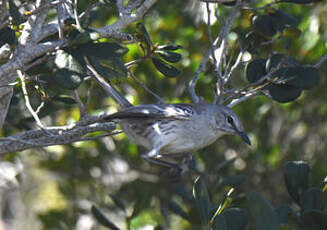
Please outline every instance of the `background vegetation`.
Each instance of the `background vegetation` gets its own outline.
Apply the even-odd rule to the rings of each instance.
[[[198,169],[202,172],[201,178],[189,171],[176,181],[168,177],[165,170],[142,160],[139,155],[146,151],[131,142],[122,134],[68,144],[8,153],[0,157],[0,195],[1,213],[0,224],[11,229],[209,229],[208,224],[216,229],[326,229],[326,194],[323,190],[327,173],[327,121],[327,92],[325,92],[327,72],[327,62],[319,66],[319,83],[312,89],[303,91],[300,97],[290,103],[279,103],[264,95],[253,97],[235,106],[234,111],[239,115],[252,142],[249,148],[237,137],[225,136],[212,145],[194,153]],[[156,69],[149,59],[136,64],[131,69],[135,76],[166,102],[191,102],[187,87],[211,42],[208,33],[206,3],[198,1],[157,1],[141,21],[145,26],[154,45],[177,44],[183,47],[175,52],[182,54],[181,60],[173,65],[182,72],[176,77],[166,77]],[[279,33],[273,36],[273,42],[264,49],[256,50],[257,40],[252,47],[246,47],[248,52],[234,73],[229,84],[233,87],[247,86],[246,69],[249,58],[267,58],[274,51],[295,57],[301,65],[316,64],[327,52],[327,5],[325,1],[309,4],[300,4],[307,1],[293,1],[289,0],[272,6],[290,16],[300,31],[290,31],[292,35],[278,40]],[[36,108],[45,92],[48,99],[40,114],[41,121],[49,125],[66,125],[79,119],[80,111],[65,80],[47,78],[45,71],[40,79],[41,85],[32,80],[26,81],[32,105]],[[35,128],[35,121],[26,108],[20,82],[14,86],[14,92],[6,119],[0,135],[4,137]],[[117,109],[116,104],[94,80],[87,78],[76,88],[81,100],[87,103],[87,114],[96,115],[102,112],[111,113]],[[110,79],[133,104],[156,103],[157,99],[148,93],[122,70],[115,68],[119,74],[112,74]],[[267,14],[267,8],[255,11],[243,9],[235,20],[228,38],[230,45],[226,48],[231,52],[233,42],[254,27],[253,14]],[[115,1],[98,1],[90,17],[90,27],[99,28],[115,21],[118,16]],[[207,68],[201,75],[196,90],[207,101],[213,101],[216,77],[213,65],[207,63]],[[144,57],[144,52],[137,43],[118,42],[129,50],[121,59],[125,63]],[[219,5],[216,12],[221,19],[230,14],[232,6]],[[78,12],[84,12],[93,2],[81,0],[78,4]],[[223,25],[218,21],[212,21],[211,33],[217,35]],[[256,8],[264,6],[272,1],[249,1],[251,7]],[[19,39],[20,28],[18,23],[8,25]],[[136,23],[132,23],[123,32],[135,35]],[[18,7],[25,13],[24,2],[8,1]],[[43,63],[32,70],[38,73],[48,64]],[[114,42],[114,39],[102,38],[101,42]],[[48,21],[55,17],[56,12],[50,12]],[[65,33],[74,36],[73,32],[65,29]],[[210,4],[211,10],[215,10],[216,4]],[[218,215],[210,222],[217,209]],[[40,90],[35,85],[45,87]],[[246,40],[247,45],[253,41]]]

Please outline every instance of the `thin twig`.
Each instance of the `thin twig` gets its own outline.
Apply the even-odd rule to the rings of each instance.
[[[125,67],[127,68],[132,67],[132,66],[141,62],[145,60],[146,58],[147,57],[143,57],[129,62],[127,63],[125,63]]]
[[[215,49],[213,45],[213,41],[211,31],[211,13],[208,1],[206,4],[207,16],[207,32],[210,44],[211,56],[214,62],[214,66],[215,70],[217,76],[215,77],[217,78],[216,83],[216,87],[214,103],[221,103],[222,99],[221,95],[222,91],[223,84],[222,83],[222,79],[221,75],[218,70],[217,60],[215,54]]]
[[[45,106],[45,101],[42,101],[41,103],[36,110],[35,113],[38,115],[43,107]]]
[[[321,58],[320,58],[318,62],[314,65],[315,68],[319,68],[327,59],[327,54],[326,54]]]
[[[217,58],[217,65],[218,73],[220,72],[221,75],[223,57],[225,56],[227,44],[227,37],[231,28],[233,22],[239,10],[240,5],[240,1],[238,0],[237,0],[236,4],[233,9],[230,15],[226,20],[225,24],[222,28],[219,34],[215,40],[212,44],[214,48],[215,49],[219,49],[218,53],[220,53],[219,58],[215,57]],[[192,98],[193,102],[197,103],[201,100],[200,99],[196,94],[195,89],[196,84],[199,78],[200,73],[205,69],[205,66],[211,54],[211,49],[209,49],[206,53],[201,62],[192,79],[189,83],[189,92]],[[215,101],[219,101],[216,97]]]
[[[224,84],[226,84],[232,75],[235,70],[241,62],[244,52],[245,51],[240,51],[239,55],[238,56],[235,61],[234,65],[233,65],[228,73],[225,77],[224,80]]]
[[[30,103],[29,97],[28,94],[26,87],[25,80],[25,78],[21,70],[17,70],[17,72],[20,78],[22,85],[22,89],[25,100],[25,104],[31,114],[35,120],[38,126],[44,129],[45,128],[41,121],[40,120],[37,114],[32,107]]]
[[[58,1],[54,1],[43,3],[43,4],[32,11],[28,12],[25,13],[25,16],[29,16],[37,14],[41,12],[45,9],[50,8],[56,6],[62,2],[64,0],[56,0]]]
[[[91,83],[90,87],[88,87],[87,95],[87,99],[85,105],[85,107],[88,107],[89,105],[90,104],[92,91],[94,87],[94,83],[92,80],[91,82],[90,85]]]
[[[250,98],[251,97],[257,96],[257,95],[261,93],[261,90],[255,90],[248,92],[248,93],[241,97],[233,100],[226,106],[231,107],[232,107]]]
[[[64,38],[63,26],[64,27],[63,19],[60,18],[59,9],[60,5],[58,5],[57,8],[57,15],[58,31],[58,36],[60,40],[63,40]]]
[[[74,16],[76,24],[78,30],[81,30],[82,28],[79,18],[77,8],[78,4],[78,0],[74,0],[73,6],[74,12]]]
[[[87,114],[85,106],[82,102],[77,91],[78,90],[73,90],[73,95],[74,99],[77,103],[80,113],[80,118],[85,117]]]

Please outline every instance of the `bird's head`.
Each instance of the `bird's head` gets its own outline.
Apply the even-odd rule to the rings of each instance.
[[[246,134],[243,130],[243,126],[240,120],[236,114],[229,108],[225,106],[216,106],[215,111],[215,126],[217,130],[225,132],[239,135],[248,145],[252,145],[251,144],[250,140]]]

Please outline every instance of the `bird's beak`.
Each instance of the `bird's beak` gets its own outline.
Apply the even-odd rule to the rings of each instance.
[[[249,145],[251,145],[251,142],[249,138],[246,133],[239,131],[237,131],[238,134],[243,140],[245,142]]]

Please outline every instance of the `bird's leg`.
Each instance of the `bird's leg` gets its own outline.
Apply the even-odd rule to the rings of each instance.
[[[196,173],[197,174],[201,174],[201,172],[197,169],[196,164],[196,162],[193,154],[189,153],[178,153],[176,154],[171,154],[167,155],[168,157],[175,158],[179,158],[178,164],[183,170],[187,170],[187,169]]]
[[[144,154],[143,153],[142,158],[151,163],[152,163],[166,167],[172,169],[176,170],[178,172],[182,171],[181,170],[180,166],[177,164],[172,163],[161,159],[159,159],[163,157],[159,153],[160,150],[163,146],[160,141],[157,146],[152,149],[151,151],[146,154]]]
[[[166,167],[171,168],[178,168],[176,169],[180,170],[180,167],[176,164],[166,161],[160,159],[162,156],[158,154],[153,154],[157,151],[156,149],[152,149],[149,153],[145,154],[142,155],[142,158],[151,163],[152,163]]]

